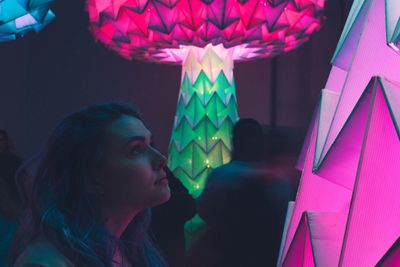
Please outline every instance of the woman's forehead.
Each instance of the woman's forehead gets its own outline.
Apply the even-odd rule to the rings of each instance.
[[[109,136],[114,138],[121,139],[121,141],[128,140],[132,138],[137,136],[141,136],[147,139],[151,139],[151,133],[146,127],[141,120],[131,116],[126,116],[124,115],[109,126],[107,132],[111,135]]]

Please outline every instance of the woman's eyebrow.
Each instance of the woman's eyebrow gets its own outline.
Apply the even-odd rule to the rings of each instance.
[[[128,144],[135,141],[140,141],[144,142],[146,141],[146,137],[144,136],[134,136],[130,138],[127,142],[127,144]],[[149,139],[149,143],[152,143],[153,141],[153,135],[151,135]]]
[[[128,145],[130,143],[136,141],[141,141],[143,142],[147,139],[143,136],[134,136],[132,137],[128,140],[126,144]]]

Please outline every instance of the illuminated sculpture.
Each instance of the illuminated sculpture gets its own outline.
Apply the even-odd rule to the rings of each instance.
[[[400,235],[400,118],[400,57],[398,53],[398,42],[399,2],[394,0],[359,0],[354,2],[332,61],[332,69],[321,98],[320,107],[309,140],[309,144],[302,169],[303,173],[295,203],[290,205],[279,266],[375,266],[386,253],[390,256],[381,262],[396,262],[395,266],[400,265],[398,254],[398,246],[389,250]]]
[[[126,58],[168,63],[181,64],[183,68],[182,73],[181,87],[169,150],[169,167],[178,176],[193,195],[197,196],[203,189],[206,177],[211,169],[229,161],[231,148],[230,133],[233,125],[238,119],[233,70],[233,62],[272,56],[289,51],[306,42],[311,34],[321,26],[322,13],[325,0],[104,0],[88,0],[88,7],[92,30],[96,39]]]
[[[23,0],[0,0],[0,42],[14,40],[18,37],[22,37],[28,32],[33,30],[38,32],[54,19],[55,17],[50,8],[53,0],[39,0],[35,1]]]

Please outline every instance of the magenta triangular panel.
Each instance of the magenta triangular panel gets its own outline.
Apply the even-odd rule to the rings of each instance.
[[[341,266],[374,266],[400,235],[400,144],[386,100],[382,89],[379,84],[375,89],[373,101],[373,107],[369,115],[369,124],[360,162],[355,185],[341,258]]]
[[[349,177],[355,177],[359,161],[361,154],[361,150],[364,139],[364,134],[366,129],[368,114],[370,109],[373,87],[377,85],[377,78],[374,78],[370,83],[359,102],[356,106],[351,116],[340,133],[339,136],[329,151],[323,162],[318,166],[319,168],[315,170],[319,176],[329,180],[351,190],[353,189],[354,179],[349,179]]]

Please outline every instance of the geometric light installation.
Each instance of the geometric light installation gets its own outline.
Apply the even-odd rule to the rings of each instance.
[[[183,65],[181,87],[169,151],[169,166],[195,196],[199,195],[203,188],[208,171],[228,161],[231,148],[229,135],[233,124],[238,120],[235,89],[232,71],[234,62],[273,56],[290,51],[307,41],[312,33],[320,28],[323,18],[323,9],[325,0],[88,0],[88,7],[91,29],[95,38],[109,48],[126,58]]]
[[[53,1],[51,0],[38,0],[34,1],[24,0],[0,0],[0,42],[14,40],[18,37],[22,37],[28,32],[32,30],[38,32],[54,19],[56,17],[50,9]]]
[[[303,167],[303,171],[294,207],[291,212],[290,221],[283,243],[283,252],[279,262],[279,266],[297,266],[288,264],[293,260],[293,250],[303,249],[304,255],[313,255],[313,260],[317,267],[317,261],[324,262],[324,266],[375,266],[400,236],[400,140],[400,57],[389,43],[387,30],[394,27],[388,26],[390,11],[398,5],[391,6],[392,1],[372,0],[354,1],[354,2],[332,61],[332,69],[322,95],[315,122],[312,127]],[[310,214],[318,219],[309,227],[308,235],[298,235],[306,230],[304,218],[310,218]],[[335,235],[329,235],[327,225],[335,225]],[[307,237],[311,245],[304,247]]]
[[[300,266],[305,266],[309,267],[316,266],[338,266],[341,247],[338,237],[342,234],[346,223],[344,214],[337,212],[308,212],[303,213],[301,220],[295,234],[293,241],[282,265],[291,267]]]
[[[400,205],[400,184],[398,183],[400,170],[400,148],[399,133],[396,127],[400,121],[400,110],[397,104],[400,94],[400,86],[379,77],[373,77],[327,158],[320,171],[312,173],[313,153],[307,155],[300,191],[297,197],[292,217],[292,221],[299,216],[301,217],[297,226],[291,230],[295,229],[294,235],[285,255],[281,262],[282,266],[374,266],[400,235],[400,213],[398,209]],[[305,259],[309,258],[313,264],[301,265],[301,258]],[[316,144],[314,140],[310,145],[310,150],[315,151]]]

